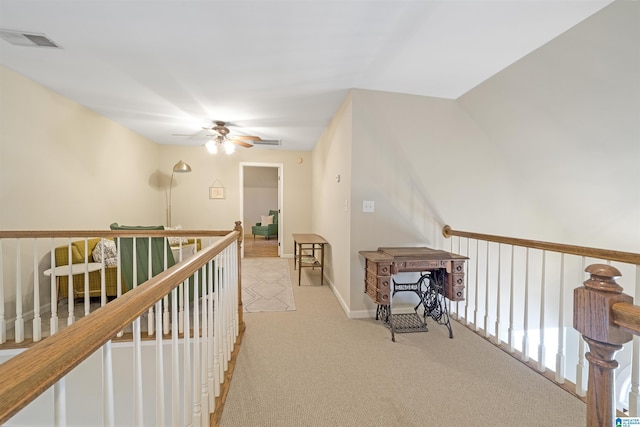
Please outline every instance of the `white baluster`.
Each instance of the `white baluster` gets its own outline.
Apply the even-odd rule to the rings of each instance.
[[[122,294],[122,277],[121,254],[122,252],[121,239],[120,237],[116,237],[118,251],[117,249],[117,258],[116,265],[117,271],[116,278],[117,288],[116,292],[117,298],[120,298]],[[117,333],[117,337],[121,337],[124,335],[124,331],[120,331]]]
[[[103,243],[107,240],[103,237],[101,240],[102,244],[101,245],[101,266],[100,271],[101,283],[100,288],[101,302],[101,306],[107,305],[106,285],[106,281],[105,256],[104,252],[105,244]]]
[[[223,265],[222,282],[222,291],[223,317],[222,325],[223,333],[223,356],[222,360],[223,364],[223,371],[226,372],[228,368],[228,355],[230,354],[229,323],[229,300],[230,296],[229,281],[229,274],[230,274],[228,262],[228,258],[222,252],[222,258],[221,260]]]
[[[633,341],[633,347],[631,367],[631,387],[628,398],[629,404],[629,415],[632,417],[638,417],[640,413],[640,338],[634,334]],[[636,265],[635,290],[635,296],[636,302],[640,297],[640,265]]]
[[[178,426],[180,423],[180,406],[181,395],[179,387],[180,387],[180,365],[179,361],[178,322],[178,310],[176,302],[178,297],[178,289],[174,288],[171,292],[171,301],[172,299],[171,310],[172,319],[171,326],[172,369],[172,426]]]
[[[454,318],[458,320],[459,320],[459,302],[455,302],[455,317],[451,316]],[[454,247],[454,237],[450,237],[450,244],[451,248],[449,251],[450,253],[454,253]],[[460,250],[460,237],[457,237],[458,247],[458,251],[456,252],[455,253],[460,253],[459,248]],[[452,314],[450,300],[449,302],[449,314]]]
[[[207,265],[207,273],[208,296],[207,300],[208,308],[208,366],[207,374],[208,378],[208,391],[210,412],[212,412],[215,407],[215,366],[214,362],[215,358],[214,333],[214,301],[215,295],[213,285],[214,272],[213,271],[214,263],[210,260]]]
[[[545,303],[546,273],[545,269],[546,265],[546,251],[543,250],[542,255],[542,272],[541,283],[540,306],[540,318],[539,329],[540,333],[539,337],[538,356],[538,360],[537,367],[540,372],[544,372],[546,370],[545,366],[545,362],[546,350],[544,341],[545,339]]]
[[[228,334],[227,325],[227,320],[228,310],[227,303],[228,297],[227,293],[228,289],[228,284],[227,280],[228,272],[228,268],[223,252],[219,256],[219,257],[222,268],[220,273],[221,279],[220,285],[221,293],[221,356],[222,372],[226,372],[228,367],[227,362],[227,355],[228,341],[227,332]]]
[[[200,343],[200,337],[199,288],[198,284],[199,276],[199,271],[197,270],[194,275],[194,280],[193,291],[194,295],[193,300],[193,355],[192,386],[193,408],[193,414],[192,425],[197,426],[201,425],[202,419],[200,384]]]
[[[58,329],[58,317],[57,313],[58,301],[58,285],[56,276],[55,271],[56,264],[55,259],[55,242],[52,237],[51,242],[50,258],[51,272],[50,280],[51,298],[51,304],[50,335],[52,335],[56,333]]]
[[[486,249],[486,263],[485,292],[484,323],[484,327],[485,337],[490,337],[489,326],[489,296],[490,292],[489,279],[489,258],[490,260],[489,252],[490,246],[489,248],[489,243],[487,240]]]
[[[501,245],[502,244],[498,243],[498,257],[497,284],[496,307],[495,335],[495,343],[499,345],[501,344],[500,333],[501,323],[500,325],[501,300]]]
[[[156,426],[165,426],[165,398],[164,400],[165,392],[164,373],[163,350],[163,338],[161,333],[157,333],[155,343],[156,341]],[[156,321],[156,329],[161,332],[162,329],[162,321],[161,316],[157,316]],[[157,313],[161,313],[161,299],[156,304],[156,309]]]
[[[214,287],[214,352],[214,365],[215,387],[215,397],[219,396],[221,391],[220,386],[222,382],[223,376],[221,357],[221,337],[222,333],[221,326],[221,299],[220,274],[220,258],[216,256],[213,262],[214,269],[213,273]]]
[[[511,354],[515,351],[515,340],[514,317],[514,306],[515,302],[514,287],[514,270],[515,248],[512,244],[511,249],[510,278],[510,297],[509,318],[508,341],[508,349]]]
[[[585,342],[581,334],[578,334],[578,361],[576,367],[576,394],[584,398],[587,394],[588,368],[588,362],[585,362]],[[581,259],[581,268],[579,277],[583,277],[584,275],[586,260],[584,256]]]
[[[148,336],[154,336],[155,331],[154,309],[152,305],[148,311],[147,327],[148,331]],[[147,280],[151,279],[153,275],[152,270],[152,239],[150,236],[148,239],[148,267]]]
[[[183,398],[184,418],[183,422],[186,427],[192,425],[192,392],[191,394],[192,386],[192,370],[191,347],[191,342],[190,317],[189,302],[184,307],[184,366],[183,377],[184,381],[183,388]],[[183,282],[184,296],[183,295],[184,300],[189,300],[189,279]]]
[[[17,238],[16,257],[16,303],[15,301],[16,309],[16,317],[14,329],[15,333],[15,342],[20,343],[24,341],[24,322],[23,315],[22,292],[21,265],[21,240]]]
[[[75,319],[74,310],[74,287],[72,269],[72,242],[69,237],[67,246],[68,254],[68,265],[69,269],[67,277],[68,279],[68,312],[67,325],[72,325]]]
[[[474,321],[473,321],[475,328],[474,328],[476,332],[479,331],[478,315],[479,293],[479,240],[476,240],[476,251],[475,274],[475,291],[474,314]]]
[[[134,425],[139,426],[143,426],[143,394],[142,371],[141,339],[140,316],[133,321],[133,350],[134,354],[133,369],[134,382],[133,383],[134,391],[133,389],[134,411]]]
[[[168,295],[163,298],[163,305],[164,309],[163,314],[163,332],[165,335],[169,333],[170,324],[170,320],[169,305],[168,306],[169,299]],[[164,270],[168,269],[168,257],[167,250],[171,248],[167,248],[168,239],[164,237],[163,248],[163,260]]]
[[[529,294],[528,296],[529,280],[529,249],[527,246],[526,250],[525,269],[525,277],[524,298],[523,317],[524,315],[523,324],[522,354],[522,360],[527,363],[529,359],[529,353],[528,320],[528,302]]]
[[[4,304],[5,304],[4,291],[4,280],[3,278],[4,274],[0,274],[0,344],[6,343],[6,333],[7,331]],[[3,243],[2,239],[0,239],[0,272],[5,271],[3,266],[4,262],[3,253],[2,249]]]
[[[184,284],[180,284],[179,286],[180,288],[178,305],[179,303],[179,316],[178,318],[179,332],[182,333],[184,332],[184,298]]]
[[[114,392],[113,373],[113,365],[111,339],[102,346],[103,362],[103,425],[109,427],[115,427],[115,407],[114,400],[115,396]]]
[[[88,245],[88,238],[84,239],[85,248],[84,253],[85,253],[85,257],[84,261],[85,265],[84,284],[84,307],[85,311],[84,314],[85,316],[89,315],[90,311],[90,304],[89,283],[89,279],[88,264],[89,260]]]
[[[37,243],[37,239],[34,239],[33,269],[34,273],[34,292],[33,305],[34,315],[32,327],[33,328],[32,333],[34,342],[40,341],[42,337],[41,330],[40,302],[39,275],[38,256]]]
[[[239,332],[239,319],[238,315],[239,299],[239,290],[238,281],[239,279],[238,274],[237,241],[234,241],[229,250],[230,252],[230,262],[232,274],[233,279],[231,284],[232,292],[232,296],[231,311],[233,319],[234,330],[233,341],[235,345]]]
[[[165,335],[169,334],[171,326],[171,316],[169,308],[169,299],[168,295],[163,298],[163,305],[162,303],[163,311],[163,315],[162,330],[164,335]]]
[[[564,353],[565,339],[564,312],[564,267],[565,255],[561,254],[560,276],[558,308],[558,350],[556,356],[555,378],[558,383],[564,383],[565,379],[565,357]]]
[[[225,297],[227,312],[227,332],[226,336],[227,340],[227,345],[226,347],[227,351],[225,361],[225,373],[228,368],[228,363],[231,357],[235,340],[233,333],[233,309],[232,304],[234,299],[233,294],[238,291],[236,286],[235,290],[232,284],[233,270],[228,252],[225,253],[224,257],[226,268],[225,270],[226,274],[226,299]]]
[[[201,341],[200,345],[201,351],[200,364],[201,362],[200,375],[200,386],[202,413],[202,423],[208,425],[209,421],[208,417],[209,411],[208,380],[208,318],[208,305],[206,265],[200,269],[202,286],[201,299],[202,306],[201,311]]]
[[[587,394],[587,387],[586,387],[588,376],[588,369],[587,365],[585,361],[585,342],[581,334],[578,337],[578,362],[576,368],[576,393],[578,396],[585,397]]]
[[[63,427],[67,425],[66,414],[66,380],[63,376],[59,381],[55,383],[53,388],[54,400],[54,427]]]
[[[465,325],[470,325],[469,316],[469,282],[468,284],[469,278],[469,262],[465,262],[465,309],[464,313],[465,321]],[[470,258],[470,240],[471,239],[467,238],[467,243],[466,256]]]

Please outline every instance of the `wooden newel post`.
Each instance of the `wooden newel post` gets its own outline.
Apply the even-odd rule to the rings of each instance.
[[[614,358],[616,352],[620,350],[623,344],[631,340],[632,336],[631,332],[614,324],[612,306],[617,303],[633,303],[633,297],[622,293],[622,287],[616,283],[616,278],[621,277],[620,271],[611,266],[603,264],[594,264],[587,267],[585,271],[590,274],[590,278],[583,283],[584,287],[574,289],[574,328],[582,334],[589,347],[586,357],[589,362],[589,374],[587,398],[587,427],[613,426],[615,413],[614,369],[618,367],[618,363]]]
[[[234,231],[239,231],[239,235],[237,245],[237,249],[238,271],[237,273],[238,277],[238,313],[239,329],[243,332],[245,328],[245,325],[243,319],[242,287],[241,278],[242,277],[241,266],[242,244],[244,235],[242,226],[240,221],[235,221]]]

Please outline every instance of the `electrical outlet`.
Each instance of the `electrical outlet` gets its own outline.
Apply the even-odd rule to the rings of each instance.
[[[363,201],[362,204],[362,212],[367,212],[369,213],[374,212],[374,201]]]

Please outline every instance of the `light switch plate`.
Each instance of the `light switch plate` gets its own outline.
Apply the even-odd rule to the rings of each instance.
[[[374,212],[374,201],[363,201],[362,204],[362,212]]]

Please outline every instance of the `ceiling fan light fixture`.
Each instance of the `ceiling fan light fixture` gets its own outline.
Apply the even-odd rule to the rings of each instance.
[[[212,140],[209,140],[205,145],[205,146],[207,150],[210,154],[217,154],[218,150],[217,144],[216,141]]]
[[[230,154],[234,153],[235,149],[235,145],[230,141],[225,139],[224,146],[226,154]]]

